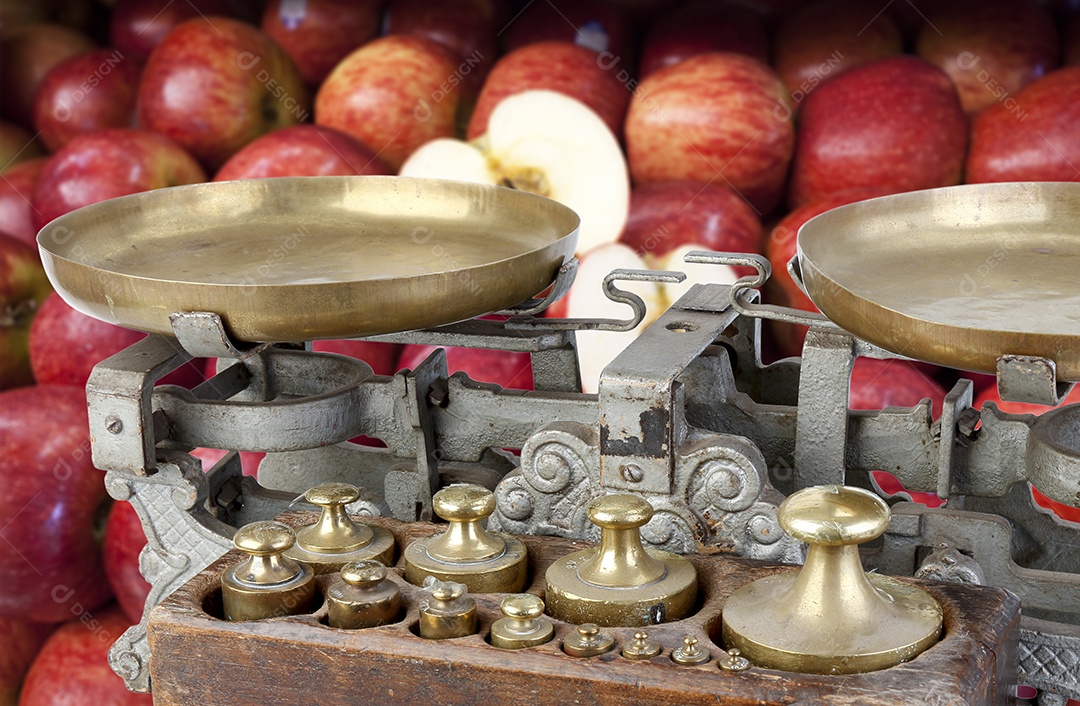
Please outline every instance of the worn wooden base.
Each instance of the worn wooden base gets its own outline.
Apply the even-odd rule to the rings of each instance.
[[[278,706],[288,704],[339,706],[370,703],[443,705],[582,704],[598,706],[720,704],[816,704],[890,706],[901,704],[1004,704],[1013,702],[1019,622],[1019,599],[1002,589],[919,582],[942,603],[946,630],[942,641],[907,664],[876,672],[842,676],[803,675],[756,668],[734,674],[719,669],[721,607],[729,594],[747,582],[788,568],[722,555],[689,557],[699,571],[699,610],[686,620],[647,628],[650,637],[664,645],[660,656],[633,662],[620,656],[621,645],[633,637],[634,629],[608,628],[618,640],[614,651],[589,659],[572,658],[560,650],[562,639],[576,627],[555,620],[555,639],[541,646],[512,651],[494,648],[486,640],[504,594],[476,595],[481,625],[478,635],[439,641],[421,639],[416,630],[421,590],[404,582],[401,561],[390,575],[401,585],[406,614],[394,625],[355,631],[328,628],[325,604],[313,614],[234,624],[217,618],[220,572],[241,557],[231,551],[155,608],[149,616],[152,686],[156,706]],[[554,559],[589,544],[559,538],[522,536],[530,555],[530,592],[543,596],[544,571]],[[685,635],[694,635],[714,658],[697,667],[678,666],[669,657]],[[400,549],[413,539],[440,531],[433,525],[364,518],[393,532]],[[309,513],[290,513],[279,518],[296,526],[314,520]],[[320,576],[321,590],[336,575]]]

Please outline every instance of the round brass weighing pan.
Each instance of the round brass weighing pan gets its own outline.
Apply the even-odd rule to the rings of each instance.
[[[877,198],[837,208],[811,219],[798,232],[798,260],[808,295],[826,316],[849,332],[896,353],[949,367],[992,373],[1001,354],[1036,356],[1056,361],[1058,380],[1080,381],[1080,183],[1030,182],[956,186]]]
[[[391,177],[286,177],[213,183],[167,188],[105,201],[61,216],[37,235],[42,258],[54,287],[71,306],[99,319],[146,332],[171,334],[170,314],[195,310],[219,314],[233,338],[254,343],[375,335],[446,324],[514,306],[537,294],[554,281],[558,268],[574,255],[580,219],[572,210],[552,200],[505,188],[458,182]]]

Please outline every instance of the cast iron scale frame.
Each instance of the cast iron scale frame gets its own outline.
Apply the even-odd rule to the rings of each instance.
[[[937,492],[949,505],[936,509],[899,501],[883,541],[865,560],[881,572],[999,586],[1022,598],[1020,682],[1045,690],[1044,701],[1080,695],[1080,547],[1077,530],[1037,511],[1030,500],[1029,481],[1064,503],[1078,504],[1067,486],[1080,478],[1080,404],[1039,416],[1005,414],[992,404],[974,410],[971,381],[961,380],[948,393],[941,416],[934,420],[927,400],[913,407],[854,412],[846,405],[854,357],[902,357],[843,330],[824,317],[758,304],[755,290],[770,276],[768,262],[757,256],[697,252],[687,261],[752,266],[759,273],[732,285],[695,285],[603,370],[597,395],[581,393],[574,333],[591,329],[630,330],[646,316],[641,299],[615,286],[625,280],[679,281],[680,273],[615,271],[604,282],[606,296],[631,306],[629,320],[553,320],[532,317],[569,289],[577,261],[565,260],[547,297],[507,311],[506,321],[479,320],[380,336],[376,340],[523,351],[532,356],[535,391],[506,390],[448,372],[441,349],[413,369],[378,377],[361,361],[310,351],[310,343],[255,344],[234,340],[217,312],[180,311],[169,316],[173,336],[154,334],[97,365],[87,386],[93,456],[114,499],[132,501],[149,538],[139,568],[152,586],[146,611],[226,553],[238,525],[275,517],[293,507],[299,493],[320,482],[342,480],[365,489],[350,511],[410,521],[431,519],[431,495],[445,483],[466,480],[494,487],[499,507],[490,524],[508,533],[594,539],[584,508],[589,500],[604,492],[636,492],[648,498],[656,513],[641,535],[651,545],[684,554],[717,545],[751,558],[798,563],[802,550],[776,523],[776,507],[788,492],[825,482],[870,487],[869,471],[888,469],[910,490]],[[1006,398],[1057,405],[1069,389],[1057,381],[1056,361],[1036,355],[1002,355],[997,359],[998,386]],[[109,661],[133,690],[150,689],[146,616],[114,645]],[[801,357],[762,366],[759,350],[761,318],[811,325]],[[193,357],[218,357],[218,375],[190,391],[153,383]],[[241,474],[239,450],[267,450],[257,481]],[[231,451],[206,473],[188,451],[197,446]],[[360,433],[383,440],[385,450],[348,443]]]

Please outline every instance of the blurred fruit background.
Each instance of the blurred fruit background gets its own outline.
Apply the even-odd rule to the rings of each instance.
[[[137,568],[145,537],[130,505],[110,502],[90,458],[83,386],[94,364],[143,336],[87,317],[53,295],[37,254],[35,236],[66,237],[48,228],[49,221],[77,207],[144,190],[213,180],[308,175],[395,174],[456,178],[531,190],[567,203],[582,215],[581,272],[571,292],[549,316],[624,316],[599,291],[603,276],[616,267],[686,269],[692,281],[731,281],[742,273],[724,267],[683,266],[682,255],[695,248],[764,253],[774,266],[765,297],[776,304],[814,309],[785,272],[803,222],[832,207],[890,193],[965,183],[1024,180],[1076,180],[1080,163],[1080,3],[1075,0],[915,0],[901,3],[829,0],[0,0],[0,635],[0,705],[151,703],[150,696],[129,694],[106,666],[106,650],[127,626],[139,620],[148,589]],[[1010,412],[1039,414],[1040,408],[1001,404],[991,378],[898,361],[859,360],[852,377],[852,406],[871,409],[931,399],[936,412],[959,375],[974,379],[978,406],[990,400]],[[450,367],[478,379],[526,390],[532,386],[528,356],[457,348],[447,353]],[[330,340],[314,348],[365,359],[381,375],[418,364],[432,348]],[[592,332],[579,337],[586,391],[594,391],[599,372],[637,333]],[[766,326],[766,359],[798,355],[805,330]],[[652,320],[686,288],[638,283]],[[194,361],[161,382],[193,387],[214,371],[214,361]],[[881,474],[878,485],[887,493],[913,496]],[[223,452],[201,448],[195,454],[211,465]],[[256,474],[259,454],[245,456],[245,472]],[[980,273],[965,273],[975,290]]]

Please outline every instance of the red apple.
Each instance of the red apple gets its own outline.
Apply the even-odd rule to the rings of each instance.
[[[622,59],[622,69],[634,59],[634,27],[626,9],[619,3],[608,0],[580,0],[560,7],[546,2],[533,2],[526,6],[513,20],[506,31],[506,47],[510,52],[532,43],[554,41],[574,43],[590,49],[599,54],[605,54]]]
[[[796,106],[822,82],[854,66],[902,53],[902,40],[900,30],[892,16],[881,9],[856,0],[818,0],[797,8],[783,16],[776,33],[774,66],[792,95]]]
[[[352,51],[377,35],[379,30],[381,1],[374,0],[310,0],[300,3],[283,0],[271,0],[262,14],[261,28],[289,54],[307,85],[315,89],[339,62]]]
[[[19,706],[59,706],[65,704],[93,704],[97,706],[151,706],[154,698],[149,694],[137,693],[128,691],[123,680],[113,672],[108,663],[108,652],[112,645],[132,623],[119,607],[115,606],[97,612],[86,611],[58,629],[50,636],[34,661],[26,677]]]
[[[486,133],[491,113],[498,104],[508,96],[535,89],[555,91],[579,100],[598,114],[617,137],[621,134],[631,91],[619,80],[619,72],[613,58],[609,60],[587,48],[566,42],[542,42],[527,45],[506,55],[496,63],[484,84],[468,127],[467,136],[470,140]]]
[[[768,213],[778,204],[794,143],[794,130],[790,121],[777,118],[777,111],[786,111],[788,95],[777,75],[764,64],[743,55],[731,53],[701,54],[649,75],[634,92],[626,122],[626,144],[631,175],[636,184],[677,179],[713,181],[730,186],[750,202],[759,213]]]
[[[417,36],[393,35],[374,40],[353,52],[336,67],[326,79],[316,97],[315,118],[317,124],[338,129],[352,136],[376,152],[392,169],[397,170],[408,155],[426,141],[454,135],[457,106],[460,96],[459,83],[449,84],[458,69],[448,49],[435,41]]]
[[[34,125],[46,147],[51,151],[58,150],[77,136],[105,128],[131,127],[134,122],[136,96],[142,65],[140,60],[126,57],[116,49],[99,49],[67,59],[53,67],[41,82],[34,99]]]
[[[692,56],[714,52],[731,52],[747,55],[763,63],[769,63],[769,39],[765,24],[759,15],[740,5],[709,0],[695,0],[664,16],[650,28],[643,45],[639,75],[643,79],[658,70],[678,63]]]
[[[140,622],[151,586],[139,572],[139,556],[147,541],[139,516],[128,501],[119,501],[113,503],[106,523],[102,551],[103,564],[111,589],[124,612],[132,622]]]
[[[497,384],[505,388],[533,390],[531,359],[529,354],[494,350],[453,347],[442,347],[446,352],[449,373],[463,371],[473,380]],[[433,352],[440,347],[436,346],[408,344],[403,348],[398,364],[399,369],[414,369]]]
[[[951,0],[930,11],[928,19],[919,32],[916,44],[916,54],[940,67],[956,84],[962,105],[968,114],[973,115],[1016,94],[1023,88],[1056,67],[1059,62],[1059,40],[1053,19],[1049,13],[1032,0]]]
[[[1036,81],[1015,96],[988,108],[972,121],[971,146],[966,165],[966,179],[970,183],[1013,181],[1071,181],[1077,178],[1077,166],[1080,162],[1080,135],[1075,128],[1080,122],[1080,66],[1059,69]]]
[[[4,171],[0,180],[0,231],[6,232],[31,246],[37,252],[36,238],[37,230],[34,223],[31,199],[38,178],[49,158],[39,157],[16,165]]]
[[[55,626],[26,621],[16,618],[0,617],[0,632],[5,638],[0,644],[0,706],[18,706],[18,695],[23,679],[38,652]]]
[[[960,181],[967,140],[967,121],[952,82],[940,69],[921,59],[906,56],[881,59],[855,67],[821,85],[807,96],[800,113],[800,127],[792,169],[788,201],[792,208],[850,188],[879,186],[894,192],[899,192],[953,185]]]
[[[39,385],[0,392],[0,480],[5,490],[0,496],[0,549],[0,614],[43,622],[56,622],[78,617],[78,611],[93,611],[108,601],[111,595],[101,563],[100,536],[108,500],[101,472],[92,467],[85,393],[81,387]]]
[[[169,137],[188,150],[209,169],[217,169],[243,146],[267,132],[304,122],[308,118],[310,105],[307,89],[289,55],[262,31],[236,20],[220,17],[200,18],[181,23],[165,37],[150,56],[144,70],[138,96],[138,116],[140,125]]]
[[[34,136],[18,125],[8,122],[0,122],[0,172],[5,172],[16,165],[35,158],[41,155],[41,150],[34,138]]]
[[[75,138],[52,157],[41,172],[31,200],[35,227],[39,229],[54,219],[75,209],[107,199],[158,188],[206,181],[205,173],[191,155],[167,137],[150,131],[127,129],[108,129]]]
[[[764,253],[769,259],[772,269],[772,275],[767,284],[767,298],[776,304],[806,311],[817,312],[817,308],[810,299],[793,281],[787,271],[787,264],[797,252],[797,233],[804,224],[813,217],[837,207],[851,203],[888,194],[889,190],[879,187],[851,189],[810,202],[792,211],[772,228],[764,244]],[[807,327],[799,325],[770,321],[777,345],[782,356],[800,356]]]
[[[36,249],[13,237],[0,232],[0,390],[33,383],[29,352],[29,339],[32,322],[51,290],[45,271],[39,260]]]
[[[376,375],[392,375],[400,368],[397,364],[402,352],[403,345],[373,341],[351,340],[322,340],[313,342],[312,347],[314,351],[340,354],[361,360],[369,364]]]
[[[619,241],[632,248],[643,258],[649,256],[660,258],[682,244],[698,244],[704,249],[725,252],[758,252],[762,229],[760,220],[751,206],[735,192],[722,184],[685,181],[647,183],[634,188],[631,193],[629,218]]]
[[[200,459],[203,471],[207,472],[229,452],[224,450],[203,448],[199,447],[191,451],[190,455]],[[257,452],[239,451],[242,474],[246,476],[257,477],[259,464],[266,455],[266,452]]]
[[[146,337],[144,333],[127,329],[90,317],[72,308],[58,294],[53,293],[43,303],[30,328],[29,348],[34,377],[39,384],[54,384],[84,387],[94,366],[102,360]],[[159,384],[173,384],[190,388],[202,382],[204,364],[200,361],[192,361],[163,377]]]
[[[330,128],[311,125],[299,125],[271,132],[248,144],[225,163],[215,176],[214,181],[267,177],[304,176],[388,175],[392,173],[370,148],[349,135]]]
[[[926,371],[907,361],[896,359],[885,359],[857,358],[853,367],[849,395],[849,404],[852,409],[873,410],[889,407],[908,407],[916,405],[924,398],[930,398],[935,417],[941,414],[946,392]]]
[[[96,46],[90,39],[71,29],[58,25],[42,23],[18,26],[0,40],[0,93],[3,97],[0,106],[5,116],[28,128],[33,126],[33,98],[40,82],[53,67],[65,59],[93,50]]]
[[[109,34],[110,44],[128,56],[145,59],[169,32],[178,24],[202,16],[231,15],[230,2],[225,0],[116,0],[110,17]]]

